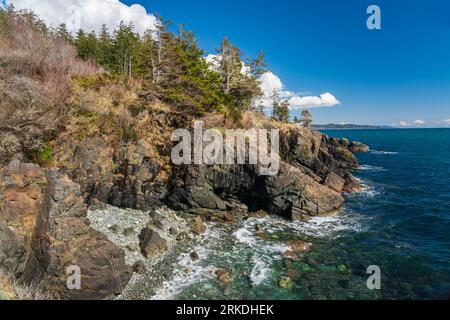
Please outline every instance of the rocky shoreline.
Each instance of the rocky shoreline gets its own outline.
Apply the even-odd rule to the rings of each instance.
[[[361,144],[333,138],[296,126],[281,126],[281,149],[283,161],[278,175],[271,177],[259,176],[255,166],[172,166],[167,155],[168,148],[155,148],[154,141],[150,142],[153,133],[135,143],[123,145],[117,150],[105,148],[93,138],[74,145],[70,138],[58,144],[55,163],[60,168],[44,168],[16,160],[1,168],[0,185],[0,264],[3,269],[12,270],[22,283],[36,283],[59,299],[135,299],[151,297],[155,289],[169,276],[179,254],[204,232],[204,221],[234,222],[257,212],[265,212],[292,220],[306,221],[314,216],[331,214],[339,211],[345,201],[342,194],[359,190],[359,183],[350,172],[358,167],[357,160],[352,152],[366,152],[368,148]],[[68,290],[66,284],[66,268],[72,265],[81,267],[82,290]],[[157,121],[162,123],[161,131],[171,132],[178,123],[168,121],[171,115],[157,116],[148,114],[141,120],[150,125]]]

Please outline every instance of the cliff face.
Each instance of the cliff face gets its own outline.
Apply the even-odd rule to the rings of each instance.
[[[303,219],[313,216],[333,213],[339,210],[344,203],[343,192],[352,192],[358,189],[358,181],[351,175],[350,170],[357,168],[357,159],[349,150],[350,143],[346,140],[330,138],[318,132],[314,132],[294,125],[281,127],[281,152],[283,160],[278,174],[274,176],[261,176],[255,166],[249,165],[208,166],[204,165],[198,166],[192,165],[174,167],[168,198],[169,205],[177,210],[200,214],[212,215],[221,211],[255,211],[262,210],[296,220]]]
[[[255,166],[249,165],[208,166],[204,165],[173,165],[170,156],[172,148],[171,135],[176,128],[192,128],[194,119],[157,102],[133,88],[127,89],[117,84],[106,83],[103,87],[92,89],[75,87],[70,103],[74,106],[51,144],[53,158],[42,167],[16,160],[1,168],[0,185],[0,265],[5,269],[14,270],[23,283],[38,283],[57,298],[72,299],[109,299],[120,293],[129,281],[133,272],[131,266],[126,264],[124,251],[113,243],[103,234],[92,228],[87,217],[88,206],[100,203],[152,212],[155,208],[166,205],[183,215],[191,214],[196,216],[193,234],[202,233],[202,219],[234,220],[238,215],[244,215],[261,210],[295,220],[307,220],[312,216],[336,213],[344,203],[343,193],[357,191],[360,185],[350,172],[359,165],[352,152],[367,151],[366,146],[343,139],[336,139],[295,125],[281,124],[255,113],[246,113],[239,127],[244,128],[280,129],[280,149],[282,160],[278,174],[274,176],[261,176]],[[83,290],[68,290],[66,268],[74,264],[89,272],[82,274]],[[227,128],[231,125],[220,114],[202,118],[206,128]],[[103,99],[115,84],[119,93],[106,112]],[[12,154],[8,159],[23,159],[23,154]],[[146,233],[153,235],[150,228]]]
[[[15,161],[1,170],[0,185],[0,263],[2,268],[14,271],[23,283],[39,284],[57,298],[72,299],[101,299],[110,298],[119,293],[128,282],[132,273],[131,268],[125,264],[123,251],[109,241],[106,236],[91,228],[86,217],[87,207],[80,193],[79,187],[57,169],[43,169],[35,165]],[[81,290],[69,290],[66,284],[67,278],[66,268],[75,264],[83,271],[81,281],[83,285]]]

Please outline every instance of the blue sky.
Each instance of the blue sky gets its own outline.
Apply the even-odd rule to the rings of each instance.
[[[340,101],[341,105],[311,109],[316,123],[340,123],[381,124],[411,126],[434,126],[443,125],[445,119],[450,124],[450,1],[446,0],[291,0],[270,1],[266,0],[207,0],[121,0],[67,0],[7,0],[13,2],[17,7],[32,8],[49,23],[66,22],[68,5],[76,5],[83,8],[83,25],[90,28],[105,22],[115,24],[124,17],[131,17],[140,28],[151,25],[154,17],[149,17],[141,6],[129,6],[136,3],[144,6],[149,13],[156,12],[197,33],[201,46],[207,54],[214,53],[223,37],[227,36],[249,56],[256,56],[262,48],[265,52],[272,72],[283,81],[285,91],[294,92],[298,95],[318,97],[322,94],[329,92]],[[370,30],[366,27],[367,7],[374,3],[382,9],[382,30]],[[297,115],[302,111],[296,108],[292,114]]]
[[[150,11],[155,11],[196,32],[202,47],[208,52],[214,52],[223,36],[227,36],[248,55],[256,55],[260,49],[264,49],[271,68],[282,80],[288,90],[317,95],[329,91],[343,103],[337,107],[312,109],[317,123],[348,122],[370,124],[388,124],[421,120],[430,124],[450,118],[450,1],[440,0],[406,0],[372,1],[356,0],[334,1],[321,0],[307,1],[280,0],[276,1],[258,0],[239,1],[235,0],[219,1],[189,0],[154,0],[140,2]],[[366,8],[372,4],[378,4],[382,13],[382,30],[368,30],[366,26]],[[129,5],[136,1],[123,1]]]

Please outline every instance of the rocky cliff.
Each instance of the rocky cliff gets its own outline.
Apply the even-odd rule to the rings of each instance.
[[[52,143],[53,155],[52,160],[41,167],[14,159],[0,170],[0,263],[3,269],[13,270],[23,283],[38,283],[59,299],[110,299],[122,292],[134,272],[144,272],[145,268],[126,264],[125,251],[111,241],[106,235],[92,228],[87,217],[89,207],[100,203],[122,208],[138,209],[152,213],[154,209],[166,205],[183,216],[190,215],[198,217],[190,224],[193,234],[202,233],[201,220],[233,220],[240,216],[261,210],[295,220],[307,220],[313,216],[337,213],[344,203],[343,193],[359,190],[359,183],[350,172],[358,166],[357,159],[352,152],[365,152],[368,148],[361,144],[331,137],[294,125],[276,123],[260,114],[246,113],[239,126],[245,128],[279,129],[282,161],[279,173],[274,176],[261,176],[253,165],[186,165],[174,166],[170,158],[172,146],[171,137],[173,130],[180,128],[191,128],[194,119],[137,94],[132,101],[142,106],[127,122],[127,129],[114,127],[115,113],[101,117],[99,113],[77,111],[69,115],[66,123]],[[167,239],[186,241],[185,237],[172,234],[174,228],[167,230],[168,236],[161,238],[154,225],[133,231],[145,259],[152,259],[153,253],[166,250]],[[67,290],[67,266],[75,265],[88,272],[82,273],[82,290]],[[201,119],[211,128],[226,128],[229,124],[223,116],[215,115]],[[87,96],[86,91],[80,91],[80,98]]]

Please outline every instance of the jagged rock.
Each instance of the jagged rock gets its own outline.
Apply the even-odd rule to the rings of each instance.
[[[250,211],[262,210],[297,220],[307,220],[312,216],[336,213],[344,203],[343,192],[351,192],[357,189],[359,182],[351,175],[350,170],[358,168],[357,158],[348,150],[349,144],[348,140],[327,137],[321,133],[298,127],[289,127],[281,132],[280,136],[281,144],[280,148],[285,160],[281,162],[279,173],[274,176],[260,176],[256,167],[251,165],[215,165],[211,166],[199,165],[190,165],[174,166],[168,200],[169,206],[176,210],[188,212],[195,214],[215,214],[217,210],[236,211],[235,203],[244,203]]]
[[[74,299],[104,299],[111,298],[120,293],[128,282],[131,276],[130,268],[125,264],[124,252],[109,241],[106,237],[90,227],[86,217],[87,208],[81,195],[79,186],[55,169],[47,170],[42,169],[37,166],[15,162],[3,168],[0,178],[0,185],[4,186],[0,193],[0,221],[10,229],[26,254],[25,261],[18,260],[19,271],[18,276],[26,283],[38,283],[46,290],[51,291],[57,298]],[[67,280],[66,269],[70,266],[78,266],[81,271],[81,290],[69,290],[66,284]]]
[[[349,150],[354,153],[366,153],[370,151],[370,148],[366,145],[362,143],[354,141],[354,143],[353,141],[349,147]]]
[[[143,255],[147,258],[153,257],[167,250],[167,244],[166,240],[161,237],[157,232],[148,228],[144,228],[141,233],[139,237],[140,243],[140,248]]]

